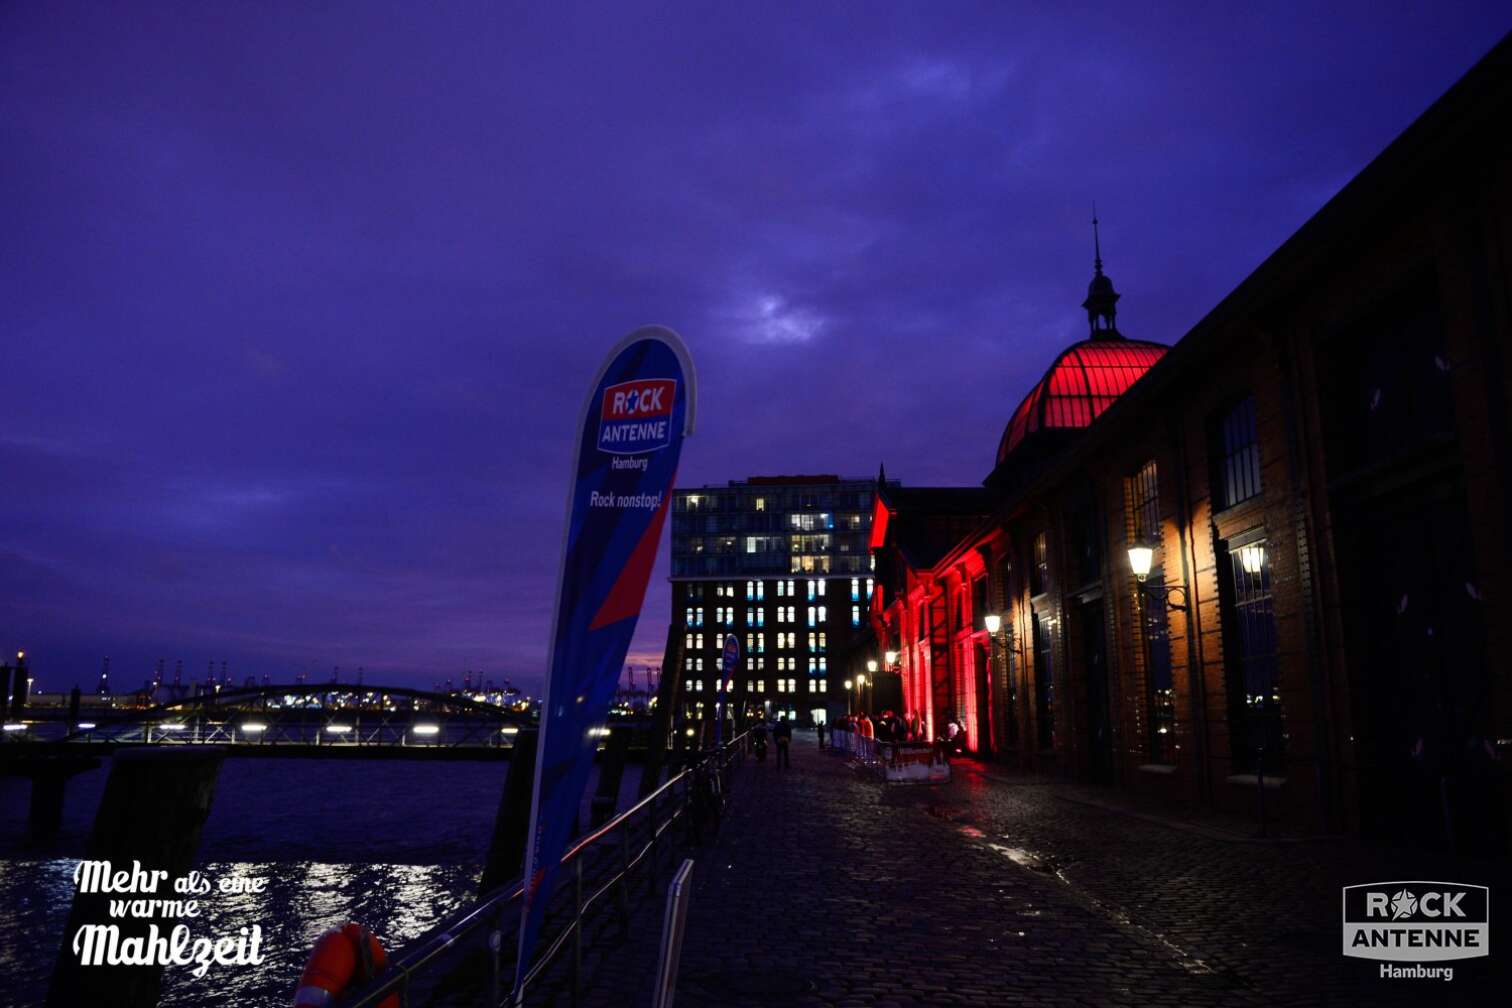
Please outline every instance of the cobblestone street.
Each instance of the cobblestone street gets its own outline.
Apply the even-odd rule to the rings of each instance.
[[[1430,866],[1363,850],[1344,840],[1248,842],[1085,804],[1082,791],[964,761],[949,786],[885,786],[806,736],[795,740],[792,770],[748,762],[715,844],[693,852],[698,864],[678,985],[678,1005],[1192,1005],[1431,1004],[1484,1000],[1487,989],[1508,990],[1504,935],[1492,933],[1492,958],[1455,962],[1455,980],[1381,980],[1376,963],[1340,956],[1340,885],[1391,879],[1433,878],[1493,885],[1493,904],[1506,891],[1480,865]]]

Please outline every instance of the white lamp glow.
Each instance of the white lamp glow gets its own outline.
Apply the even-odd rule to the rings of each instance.
[[[985,614],[984,621],[985,628],[989,634],[997,634],[1001,627],[1001,616],[997,614]]]
[[[891,665],[896,664],[898,657],[898,652],[891,650],[885,652],[884,658],[887,665]]]
[[[1253,545],[1241,547],[1239,552],[1242,567],[1247,574],[1258,574],[1262,570],[1265,560],[1265,551],[1263,546]]]
[[[1137,579],[1141,581],[1145,580],[1150,572],[1153,559],[1153,550],[1150,546],[1137,545],[1128,547],[1128,555],[1131,568]]]

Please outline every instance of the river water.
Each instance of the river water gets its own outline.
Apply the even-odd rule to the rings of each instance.
[[[203,896],[201,917],[184,921],[196,935],[236,935],[242,926],[262,925],[264,962],[259,966],[213,966],[198,980],[185,965],[166,969],[161,1004],[165,1008],[206,1005],[287,1006],[313,942],[326,929],[354,919],[370,927],[390,950],[424,933],[475,894],[508,768],[507,762],[460,762],[276,759],[228,759],[222,767],[211,813],[203,829],[198,868],[212,879],[234,874],[269,879],[263,893]],[[75,864],[83,856],[109,763],[69,781],[61,836],[43,851],[25,846],[30,783],[22,779],[0,778],[0,1007],[25,1008],[42,1005],[71,904]],[[621,808],[637,787],[638,766],[626,767]],[[588,822],[586,795],[582,821]]]

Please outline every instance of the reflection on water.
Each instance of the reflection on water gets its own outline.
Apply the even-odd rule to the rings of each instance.
[[[282,1005],[290,1000],[310,949],[323,930],[359,919],[371,928],[386,948],[393,949],[419,936],[474,895],[479,873],[474,867],[298,862],[277,864],[211,863],[203,869],[214,879],[233,873],[270,878],[264,893],[217,896],[207,902],[207,913],[193,925],[196,934],[236,934],[239,928],[255,923],[262,925],[265,960],[260,969],[213,967],[203,978],[195,979],[186,968],[168,971],[161,1004],[166,1008],[215,1004]]]
[[[421,935],[473,898],[507,772],[507,763],[448,763],[270,759],[226,761],[202,836],[198,867],[214,883],[232,875],[269,880],[262,892],[213,893],[201,899],[202,915],[185,921],[194,936],[237,935],[241,927],[262,926],[262,967],[214,966],[198,980],[183,966],[166,970],[161,1005],[171,1008],[205,1005],[287,1006],[312,944],[324,930],[354,919],[366,924],[390,950]],[[71,903],[75,862],[83,853],[108,770],[108,766],[70,781],[61,836],[45,852],[26,849],[27,782],[0,778],[0,1008],[31,1008],[42,1003]],[[622,808],[638,784],[638,767],[627,768],[621,796]]]

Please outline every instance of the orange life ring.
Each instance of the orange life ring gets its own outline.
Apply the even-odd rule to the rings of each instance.
[[[362,925],[348,922],[342,928],[327,930],[317,941],[300,979],[294,1000],[294,1008],[325,1008],[335,996],[352,985],[365,983],[383,971],[387,965],[387,954],[378,939]],[[384,999],[379,1008],[399,1008],[400,1001],[397,993]]]

